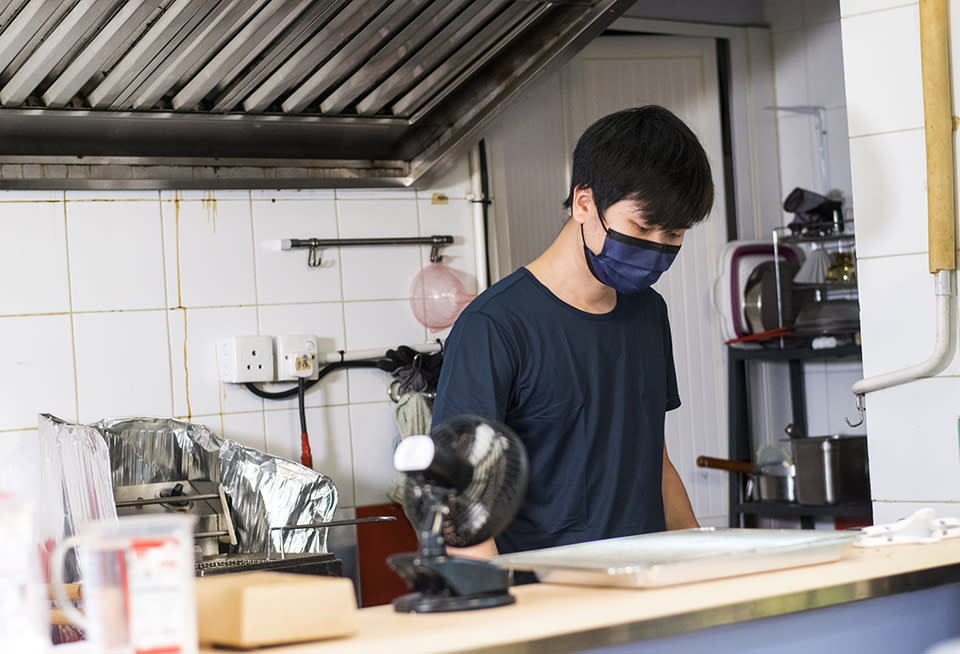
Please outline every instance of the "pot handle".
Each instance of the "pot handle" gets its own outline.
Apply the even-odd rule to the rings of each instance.
[[[748,462],[716,458],[705,456],[698,456],[696,462],[699,467],[703,467],[724,470],[746,474],[753,473],[753,465]]]

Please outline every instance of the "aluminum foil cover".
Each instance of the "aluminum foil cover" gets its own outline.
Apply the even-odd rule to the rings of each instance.
[[[292,531],[270,531],[275,527],[331,521],[338,499],[338,491],[330,478],[304,466],[216,436],[205,426],[171,419],[132,418],[104,420],[92,425],[104,436],[109,449],[113,487],[181,480],[208,480],[221,483],[229,499],[238,542],[236,553],[284,552],[301,553],[326,553],[327,529],[308,529]]]

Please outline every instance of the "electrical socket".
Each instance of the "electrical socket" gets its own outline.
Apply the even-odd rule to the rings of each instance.
[[[318,375],[318,340],[315,336],[302,334],[277,336],[276,340],[277,349],[277,380],[295,380],[299,378],[316,379]]]
[[[269,336],[236,336],[219,341],[217,345],[218,351],[218,360],[221,380],[230,383],[269,382],[275,380],[275,364],[273,350],[273,338]]]

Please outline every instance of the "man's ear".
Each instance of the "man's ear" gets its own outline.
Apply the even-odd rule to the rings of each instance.
[[[588,187],[579,186],[574,189],[571,207],[571,215],[573,219],[582,224],[590,217],[595,209],[592,190]]]

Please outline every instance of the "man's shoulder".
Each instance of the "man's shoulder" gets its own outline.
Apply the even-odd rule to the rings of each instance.
[[[481,313],[493,318],[501,318],[529,306],[530,299],[538,292],[532,282],[530,273],[524,268],[520,268],[492,285],[480,294],[469,304],[463,313]]]

